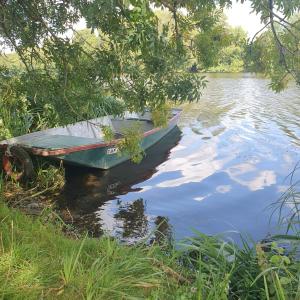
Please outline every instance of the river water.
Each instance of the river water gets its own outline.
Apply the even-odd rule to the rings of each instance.
[[[149,150],[142,164],[138,165],[128,162],[106,172],[71,168],[66,170],[66,185],[64,193],[75,225],[87,230],[94,236],[99,236],[105,233],[130,243],[146,238],[170,236],[177,240],[194,235],[196,230],[211,235],[222,234],[238,241],[240,233],[247,234],[255,240],[263,239],[270,234],[278,231],[278,213],[270,218],[274,208],[271,204],[277,201],[290,184],[286,177],[300,160],[300,89],[295,86],[291,86],[281,94],[276,94],[268,89],[268,80],[249,74],[223,74],[209,76],[208,86],[199,102],[185,105],[179,125],[180,130],[174,130],[165,139]],[[161,233],[152,233],[156,227]]]

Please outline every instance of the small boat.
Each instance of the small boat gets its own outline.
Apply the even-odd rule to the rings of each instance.
[[[175,147],[179,142],[182,136],[180,129],[176,126],[159,141],[151,147],[147,149],[144,157],[141,163],[137,164],[129,160],[108,170],[104,170],[87,168],[79,168],[69,165],[65,167],[65,174],[64,197],[69,207],[71,206],[75,209],[79,209],[81,213],[88,214],[94,212],[107,201],[113,199],[117,199],[114,197],[135,190],[134,186],[152,177],[158,171],[157,166],[168,160],[170,155],[171,149]]]
[[[151,119],[151,112],[145,112],[144,114],[134,113],[127,113],[122,117],[118,117],[108,116],[80,122],[62,127],[52,128],[1,141],[0,144],[0,149],[3,153],[2,165],[5,172],[9,176],[14,175],[18,179],[30,177],[34,174],[34,169],[31,157],[42,157],[57,161],[62,161],[67,164],[102,169],[108,169],[130,159],[129,155],[119,154],[118,143],[123,139],[122,130],[133,127],[137,122],[143,133],[141,144],[142,149],[145,150],[152,146],[162,138],[176,126],[181,113],[181,109],[172,109],[169,115],[168,124],[164,127],[155,127]],[[103,130],[103,126],[109,126],[113,131],[115,138],[109,142],[105,142]]]

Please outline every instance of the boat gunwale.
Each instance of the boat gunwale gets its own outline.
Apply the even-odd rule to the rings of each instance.
[[[104,142],[80,146],[75,146],[67,148],[63,148],[54,150],[46,150],[42,148],[31,147],[27,147],[21,144],[12,144],[15,146],[19,146],[25,149],[29,152],[34,155],[45,157],[54,156],[66,155],[71,153],[106,147],[116,145],[123,138],[118,138],[120,139],[115,139],[109,142]],[[164,127],[156,127],[152,129],[143,133],[143,138],[144,138],[157,132],[163,128]],[[178,109],[176,109],[176,113],[168,122],[168,126],[173,122],[179,118],[182,112],[182,110]],[[9,145],[7,144],[0,144],[0,149],[2,148],[7,149]]]

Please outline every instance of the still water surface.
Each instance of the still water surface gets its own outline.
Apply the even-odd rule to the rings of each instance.
[[[157,226],[164,235],[171,235],[177,240],[193,235],[195,229],[207,234],[225,233],[237,241],[239,232],[250,234],[253,239],[258,240],[277,230],[277,218],[270,219],[272,210],[268,207],[277,200],[289,184],[285,179],[300,159],[300,89],[292,86],[281,94],[275,94],[267,88],[268,81],[249,74],[237,75],[222,75],[210,75],[208,86],[199,102],[185,105],[179,125],[180,131],[176,129],[158,144],[149,150],[146,157],[141,165],[126,163],[106,172],[77,169],[68,169],[66,175],[67,180],[64,196],[69,204],[75,224],[86,229],[95,236],[99,236],[104,232],[117,237],[122,241],[134,242],[150,235]]]

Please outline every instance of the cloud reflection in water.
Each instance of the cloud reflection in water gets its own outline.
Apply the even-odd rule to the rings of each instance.
[[[286,186],[284,179],[300,159],[299,147],[300,143],[300,92],[295,86],[278,96],[267,89],[267,81],[247,75],[226,75],[226,78],[214,75],[201,100],[197,103],[184,105],[184,111],[180,125],[183,135],[178,145],[170,147],[170,153],[161,158],[159,150],[147,158],[146,166],[120,168],[113,174],[98,178],[100,183],[98,189],[92,186],[86,193],[85,198],[98,199],[95,222],[101,225],[102,229],[124,240],[135,241],[147,235],[156,227],[160,220],[165,220],[168,233],[172,230],[176,240],[192,234],[193,228],[208,234],[215,234],[231,230],[250,233],[254,239],[261,239],[276,229],[276,219],[269,223],[270,210],[266,209],[269,205],[277,200]],[[110,197],[104,197],[100,186],[120,181],[120,185],[112,189]]]

